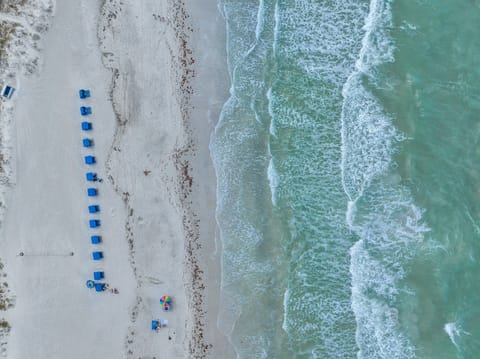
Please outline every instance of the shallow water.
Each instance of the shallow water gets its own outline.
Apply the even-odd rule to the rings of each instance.
[[[479,105],[480,39],[475,34],[480,18],[480,2],[429,1],[343,0],[316,1],[298,0],[221,0],[220,7],[226,17],[228,62],[232,82],[231,97],[225,105],[210,146],[218,178],[217,216],[223,245],[222,264],[222,285],[224,296],[220,323],[241,358],[474,358],[478,350],[476,316],[479,230],[479,171],[474,168],[480,154],[476,147],[480,128],[476,122]]]

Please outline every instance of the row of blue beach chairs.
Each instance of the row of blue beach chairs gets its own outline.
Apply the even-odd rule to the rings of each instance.
[[[88,288],[93,288],[98,292],[103,292],[106,288],[106,284],[104,283],[105,275],[103,271],[93,271],[93,280],[88,280],[86,284]],[[86,178],[87,182],[101,182],[96,173],[94,172],[86,172]],[[90,229],[97,229],[101,227],[101,219],[93,218],[88,221]],[[85,132],[92,131],[93,127],[92,122],[86,121],[81,121],[81,129]],[[83,158],[86,165],[91,166],[96,165],[96,157],[92,155],[88,155]],[[92,204],[88,206],[88,212],[93,215],[100,213],[100,206],[97,204]],[[87,116],[92,114],[92,110],[90,106],[80,106],[80,112],[81,116]],[[91,149],[94,145],[94,142],[92,138],[87,137],[82,140],[83,147]],[[87,187],[87,197],[97,197],[99,192],[97,188],[93,187]],[[99,261],[103,259],[103,251],[97,250],[92,252],[92,259],[95,261]],[[92,245],[99,245],[102,241],[101,236],[97,234],[91,236],[90,240]],[[90,90],[84,89],[79,89],[79,95],[80,99],[86,99],[90,97]]]

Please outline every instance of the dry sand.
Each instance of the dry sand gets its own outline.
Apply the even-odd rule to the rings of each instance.
[[[213,0],[204,1],[202,6],[195,2],[145,0],[141,2],[108,0],[103,5],[84,1],[58,1],[50,29],[42,38],[42,64],[34,75],[22,75],[18,80],[18,90],[10,104],[13,109],[11,184],[2,231],[0,256],[4,260],[9,286],[16,299],[15,306],[4,313],[11,326],[6,355],[12,358],[227,358],[233,356],[216,326],[219,291],[219,252],[215,240],[215,178],[208,151],[209,137],[227,93],[228,86],[224,53],[224,24]],[[100,247],[106,256],[100,263],[92,262],[89,236],[98,232],[88,228],[88,204],[100,204],[101,234],[104,240]],[[82,149],[79,107],[84,102],[92,107],[94,149]],[[83,156],[91,153],[98,158],[94,169],[104,181],[95,185],[100,190],[98,199],[87,198],[85,174],[89,168],[83,163]],[[95,269],[102,269],[111,288],[118,288],[118,293],[97,293],[86,288],[85,283]],[[173,296],[173,310],[167,314],[161,311],[158,298],[165,294]],[[156,318],[169,319],[169,325],[158,332],[150,331],[150,321]],[[93,97],[85,101],[78,99],[77,90],[82,87],[91,88]]]

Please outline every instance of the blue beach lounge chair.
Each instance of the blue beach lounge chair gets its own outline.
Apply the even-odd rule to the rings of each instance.
[[[93,197],[93,196],[97,196],[98,193],[96,188],[88,188],[87,191],[88,196]]]
[[[105,288],[105,284],[103,283],[95,283],[95,288],[96,292],[100,292],[104,291]]]
[[[92,165],[96,163],[96,160],[94,156],[86,156],[84,157],[85,163],[85,164]]]
[[[90,172],[86,173],[86,180],[89,181],[96,181],[97,179],[97,174],[95,173]]]
[[[100,224],[100,220],[96,219],[93,219],[89,220],[89,227],[91,228],[95,228],[100,227],[101,223]]]
[[[90,97],[90,90],[86,89],[80,89],[79,92],[79,96],[82,100],[83,99]]]
[[[93,140],[91,139],[85,138],[82,140],[83,146],[84,147],[92,147],[93,145]]]
[[[103,257],[103,252],[99,251],[94,251],[96,252],[92,252],[92,256],[93,260],[101,260]]]
[[[89,205],[88,207],[89,213],[96,213],[100,211],[100,209],[99,205]]]
[[[91,238],[91,243],[94,244],[100,244],[101,242],[101,236],[96,235],[92,235]]]
[[[93,130],[92,129],[93,127],[91,122],[82,121],[81,126],[82,130],[87,131]]]
[[[104,272],[102,271],[96,271],[92,274],[94,274],[94,280],[100,280],[104,278]]]
[[[81,108],[80,106],[80,114],[83,116],[90,115],[92,112],[91,107],[86,106],[82,106]]]

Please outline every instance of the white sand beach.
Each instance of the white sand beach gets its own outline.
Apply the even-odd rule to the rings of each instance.
[[[11,148],[5,212],[1,231],[0,254],[14,306],[1,313],[11,328],[2,354],[9,358],[228,358],[231,354],[216,325],[219,291],[219,254],[215,239],[215,181],[208,149],[209,137],[227,93],[228,86],[224,58],[224,24],[213,0],[201,7],[195,3],[144,1],[108,1],[102,5],[85,1],[57,1],[49,29],[41,38],[40,65],[30,74],[15,74],[15,96],[3,106],[10,109],[12,127],[2,126],[4,139],[10,135]],[[103,270],[110,290],[100,293],[86,287],[86,280],[92,279],[94,270]],[[158,301],[163,294],[173,298],[172,311],[164,313]],[[150,329],[151,319],[168,319],[168,326],[156,332]],[[90,170],[97,173],[104,182],[87,183],[84,174]],[[78,96],[78,88],[90,88],[92,97],[81,101]],[[93,131],[86,133],[79,127],[82,120],[92,121]],[[81,105],[92,106],[92,114],[83,118],[78,110]],[[96,247],[89,242],[92,234],[101,234],[103,242]],[[100,218],[101,228],[89,229],[88,220],[92,218]],[[84,155],[94,155],[98,163],[89,167],[83,160]],[[86,207],[97,203],[102,211],[97,215],[89,214]],[[104,260],[92,261],[92,250],[104,252]],[[93,138],[94,148],[82,148],[84,137]],[[99,197],[87,197],[87,187],[98,188]]]

